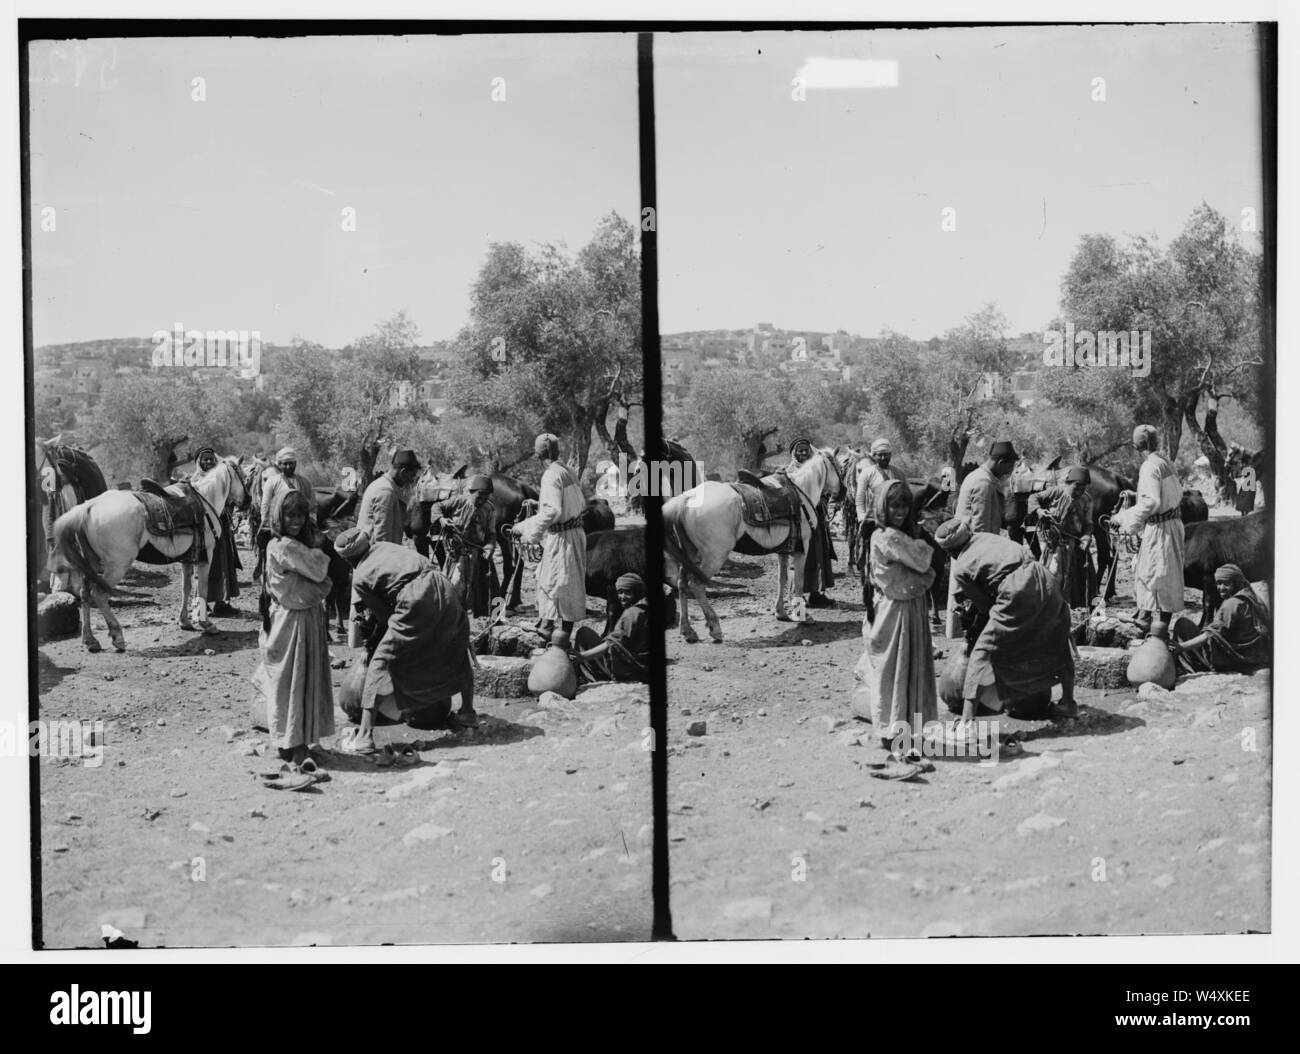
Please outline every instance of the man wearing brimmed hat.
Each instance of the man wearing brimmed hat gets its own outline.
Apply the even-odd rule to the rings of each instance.
[[[368,534],[372,543],[384,541],[402,545],[406,513],[405,493],[418,476],[421,466],[412,450],[403,449],[395,452],[389,469],[366,488],[358,509],[357,526]]]
[[[1063,485],[1046,488],[1030,497],[1030,506],[1040,509],[1039,532],[1041,547],[1041,560],[1056,580],[1071,607],[1085,607],[1089,604],[1086,541],[1092,534],[1092,500],[1089,488],[1090,475],[1086,467],[1075,466],[1068,469]]]
[[[469,653],[469,625],[456,590],[440,571],[411,548],[385,541],[372,543],[367,532],[358,527],[345,530],[334,540],[335,551],[353,567],[353,591],[372,622],[379,639],[369,657],[361,700],[360,727],[355,738],[339,742],[343,752],[369,754],[377,752],[372,733],[376,709],[401,711],[401,717],[426,723],[448,720],[467,727],[478,724],[474,704],[474,675]],[[461,707],[452,715],[451,702],[459,694]]]
[[[863,579],[863,600],[867,610],[867,622],[874,622],[874,595],[870,584],[871,574],[869,565],[871,537],[878,525],[875,519],[879,496],[883,488],[892,481],[905,479],[898,469],[891,467],[892,445],[888,439],[880,436],[870,446],[870,460],[860,464],[855,490],[855,508],[857,516],[859,536],[858,549],[860,556]]]
[[[530,545],[542,544],[542,558],[536,572],[537,602],[540,629],[549,636],[558,622],[566,644],[571,634],[573,624],[586,616],[586,538],[581,519],[585,501],[577,478],[571,469],[559,461],[559,438],[548,432],[535,438],[534,454],[545,466],[539,488],[539,512],[511,528],[512,533]]]
[[[975,721],[980,705],[997,712],[1008,704],[1049,691],[1058,682],[1062,687],[1062,700],[1048,711],[1052,717],[1074,717],[1078,711],[1074,698],[1074,666],[1070,643],[1070,610],[1054,579],[1024,546],[993,532],[973,532],[966,520],[954,518],[939,526],[934,540],[950,554],[955,582],[978,615],[967,631],[968,659],[963,688],[963,726]]]
[[[999,440],[991,444],[987,459],[969,473],[961,484],[953,517],[964,521],[973,533],[1001,534],[1005,509],[1005,498],[1001,483],[1009,478],[1019,457],[1010,441]],[[955,615],[957,608],[958,595],[955,574],[950,574],[947,627],[947,634],[950,638],[958,632]]]
[[[493,485],[490,475],[476,474],[469,479],[465,492],[431,504],[431,520],[442,519],[454,527],[454,535],[448,543],[456,556],[449,576],[460,591],[462,602],[476,616],[488,615],[491,602],[488,571],[496,539],[497,513],[492,499]]]
[[[1159,453],[1157,429],[1149,425],[1140,425],[1133,431],[1133,448],[1146,455],[1139,471],[1135,506],[1115,515],[1112,519],[1120,533],[1133,534],[1141,532],[1141,541],[1134,578],[1134,588],[1138,620],[1149,627],[1151,635],[1167,640],[1171,616],[1183,607],[1183,570],[1185,547],[1184,526],[1181,519],[1182,486],[1172,463]]]

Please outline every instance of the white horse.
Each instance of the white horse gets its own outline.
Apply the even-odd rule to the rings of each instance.
[[[102,650],[91,629],[91,602],[98,608],[106,623],[116,651],[127,650],[121,626],[109,607],[108,597],[148,543],[163,556],[183,562],[182,595],[179,622],[182,629],[213,632],[215,628],[207,619],[206,603],[209,563],[183,560],[194,542],[194,530],[179,530],[170,536],[154,535],[147,530],[145,506],[130,491],[110,490],[60,516],[53,526],[55,546],[51,569],[79,575],[82,597],[82,641],[90,652]],[[236,458],[227,457],[191,485],[204,501],[204,546],[209,558],[221,533],[220,514],[230,499],[241,505],[248,498]],[[191,577],[197,570],[198,627],[191,620]],[[167,492],[181,497],[185,492],[183,484],[166,487]]]
[[[803,544],[792,556],[780,552],[776,619],[783,621],[810,622],[802,590],[805,557],[818,522],[818,507],[823,498],[843,496],[844,483],[832,450],[816,449],[811,457],[788,474],[801,496],[802,514],[797,525],[783,524],[769,528],[752,528],[744,522],[742,497],[729,484],[709,480],[664,503],[662,513],[665,540],[666,574],[677,579],[680,601],[680,631],[689,644],[699,640],[689,621],[688,594],[696,599],[704,613],[711,638],[717,643],[723,639],[719,620],[708,600],[704,588],[716,575],[739,540],[747,535],[763,549],[775,549],[789,538],[793,529],[799,529]],[[775,475],[763,478],[775,483]]]

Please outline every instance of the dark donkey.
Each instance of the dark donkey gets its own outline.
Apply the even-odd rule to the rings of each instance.
[[[71,508],[103,493],[108,489],[102,472],[89,454],[79,448],[61,443],[61,435],[48,440],[35,439],[34,463],[40,501],[29,506],[29,515],[39,515],[39,530],[29,530],[29,539],[44,538],[44,546],[37,551],[34,566],[39,580],[45,573],[53,547],[53,523]],[[52,591],[64,590],[69,583],[53,580],[49,583]]]

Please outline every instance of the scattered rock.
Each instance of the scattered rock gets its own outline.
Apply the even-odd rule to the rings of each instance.
[[[265,819],[267,814],[259,807],[256,807],[249,810],[249,818],[260,818]]]
[[[167,723],[165,719],[160,718],[155,721],[155,725],[158,727],[165,727]]]
[[[531,895],[539,899],[546,897],[553,891],[553,887],[548,883],[542,883],[532,888],[529,892]]]
[[[707,726],[705,720],[697,720],[692,722],[688,725],[687,734],[691,736],[703,736],[707,734]]]
[[[1050,830],[1065,823],[1065,819],[1051,816],[1045,813],[1040,812],[1028,818],[1020,823],[1017,828],[1017,832],[1022,835],[1035,832]]]
[[[1060,765],[1062,761],[1055,754],[1048,752],[1036,756],[1017,761],[1011,771],[1000,777],[992,784],[994,790],[1002,790],[1019,783],[1036,777],[1045,771]]]
[[[1153,880],[1153,884],[1162,889],[1166,889],[1176,881],[1170,873],[1165,873]]]
[[[455,832],[452,828],[443,827],[430,823],[426,823],[413,828],[404,834],[402,840],[404,845],[410,846],[422,842],[439,840]]]
[[[187,795],[187,791],[180,789],[175,789],[170,792],[170,797],[175,798],[182,798]]]
[[[38,639],[41,641],[77,635],[80,631],[80,603],[73,594],[62,592],[55,592],[38,601],[37,609]]]

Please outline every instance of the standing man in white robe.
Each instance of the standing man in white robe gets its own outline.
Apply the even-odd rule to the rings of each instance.
[[[581,519],[586,502],[577,477],[569,467],[559,461],[559,442],[555,434],[543,433],[535,439],[534,453],[543,463],[544,469],[539,488],[539,512],[511,528],[528,545],[542,544],[542,556],[536,575],[539,628],[549,636],[558,620],[561,630],[551,641],[566,648],[575,623],[586,616],[586,538]]]
[[[1133,431],[1133,447],[1146,455],[1139,471],[1136,504],[1114,517],[1119,532],[1129,534],[1141,533],[1134,588],[1139,621],[1149,627],[1150,636],[1166,639],[1172,614],[1183,608],[1185,537],[1180,511],[1182,487],[1172,462],[1158,452],[1158,433],[1152,425],[1140,425]]]

